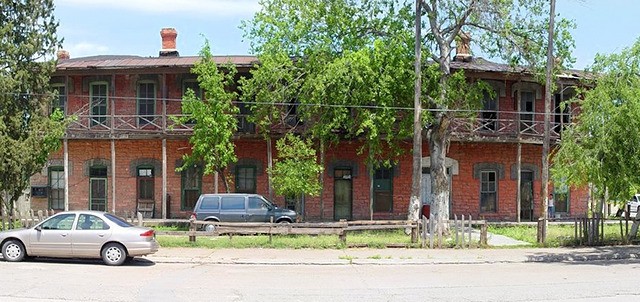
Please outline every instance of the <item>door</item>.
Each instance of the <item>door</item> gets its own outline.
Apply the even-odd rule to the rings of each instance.
[[[40,230],[32,229],[29,242],[29,255],[34,256],[67,257],[72,257],[72,230],[76,216],[75,214],[60,214],[52,217],[38,226]]]
[[[430,172],[430,167],[422,167],[421,188],[421,205],[430,205],[428,206],[433,207],[433,201],[431,199],[432,188]],[[449,215],[452,216],[453,214],[453,207],[451,202],[452,198],[452,185],[451,168],[447,167],[446,172],[448,177],[449,195]],[[431,212],[433,213],[433,208],[432,207]]]
[[[521,220],[526,220],[533,221],[533,209],[534,211],[533,203],[533,172],[529,171],[521,171],[521,184],[520,189],[521,207],[520,216]]]
[[[90,210],[101,211],[107,211],[107,178],[90,178]]]
[[[348,219],[346,220],[352,219],[352,172],[350,168],[336,168],[334,171],[334,220]]]
[[[223,196],[221,198],[220,217],[219,217],[222,222],[244,222],[246,213],[246,200],[245,196]]]
[[[534,125],[535,97],[535,93],[530,91],[521,91],[520,94],[520,132],[535,132]]]
[[[268,217],[269,211],[269,207],[263,199],[256,196],[249,196],[248,199],[248,203],[246,221],[249,222],[269,222],[270,218]]]
[[[72,238],[73,253],[74,257],[100,257],[101,249],[102,245],[111,237],[111,231],[108,225],[100,218],[94,215],[84,214],[80,214]]]

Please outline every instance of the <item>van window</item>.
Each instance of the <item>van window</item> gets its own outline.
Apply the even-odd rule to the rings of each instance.
[[[249,197],[249,201],[248,205],[249,209],[266,209],[267,207],[267,206],[263,200],[263,199],[256,197]]]
[[[245,209],[245,198],[241,196],[234,196],[232,197],[222,197],[221,202],[221,209],[226,210],[232,210]]]
[[[219,197],[215,196],[206,196],[208,197],[203,197],[203,199],[200,206],[200,209],[218,209],[219,207]]]

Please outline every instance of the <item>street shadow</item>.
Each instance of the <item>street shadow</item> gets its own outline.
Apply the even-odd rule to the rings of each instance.
[[[556,263],[560,262],[572,265],[578,264],[601,265],[605,266],[626,264],[631,263],[640,263],[640,247],[636,246],[605,246],[601,247],[593,247],[587,251],[579,248],[574,249],[568,248],[558,252],[537,252],[527,255],[527,262],[548,263]]]
[[[34,263],[51,263],[62,264],[85,265],[104,265],[103,261],[99,259],[72,258],[59,258],[37,257],[30,257],[23,260],[23,262]],[[153,266],[157,263],[145,258],[135,258],[129,262],[124,263],[124,264],[120,266],[134,267],[144,267]],[[4,261],[4,260],[0,255],[0,261]]]

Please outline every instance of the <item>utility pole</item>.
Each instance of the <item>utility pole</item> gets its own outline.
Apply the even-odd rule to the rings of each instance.
[[[542,215],[543,223],[538,225],[543,229],[538,231],[538,242],[543,244],[546,242],[548,222],[549,188],[549,162],[550,140],[550,116],[551,108],[553,64],[554,64],[553,50],[555,7],[555,0],[550,0],[550,14],[548,34],[547,59],[546,70],[545,97],[544,128],[544,132],[542,158],[542,194],[543,204]]]
[[[412,178],[412,183],[408,217],[411,220],[418,220],[420,217],[419,212],[422,169],[422,126],[421,117],[422,113],[421,102],[421,50],[421,4],[422,0],[416,0],[415,4],[416,8],[415,31],[415,62],[414,60],[415,76],[414,103],[414,118],[413,155]]]

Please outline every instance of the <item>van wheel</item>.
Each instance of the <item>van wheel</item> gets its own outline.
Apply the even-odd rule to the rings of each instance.
[[[208,232],[214,232],[216,228],[216,226],[212,224],[202,225],[202,230]],[[216,222],[218,221],[212,220],[207,220],[204,222]]]
[[[26,255],[26,251],[23,244],[20,241],[12,239],[5,242],[2,246],[2,253],[3,257],[6,261],[13,262],[18,262],[24,259]]]

